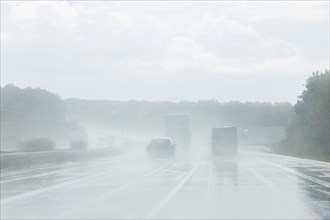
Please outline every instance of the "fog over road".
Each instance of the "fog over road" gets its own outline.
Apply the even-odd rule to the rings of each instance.
[[[143,154],[126,156],[121,155],[100,160],[45,167],[37,167],[25,170],[5,171],[1,172],[1,219],[68,219],[137,218],[144,218],[229,219],[329,219],[330,186],[329,163],[268,154],[245,152],[240,152],[235,159],[216,159],[205,156],[200,156],[153,160],[149,159]]]

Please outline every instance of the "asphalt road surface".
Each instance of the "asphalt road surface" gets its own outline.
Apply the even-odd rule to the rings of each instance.
[[[236,158],[228,159],[217,159],[209,157],[192,157],[156,160],[148,159],[143,155],[118,156],[105,159],[79,163],[69,163],[61,165],[36,167],[29,169],[13,171],[2,171],[1,176],[1,219],[107,219],[111,218],[120,219],[126,218],[137,219],[178,218],[191,219],[330,219],[330,190],[329,163],[258,153],[240,152]]]

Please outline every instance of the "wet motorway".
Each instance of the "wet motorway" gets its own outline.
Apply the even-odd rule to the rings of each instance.
[[[330,188],[329,163],[268,154],[245,152],[240,152],[236,158],[218,159],[204,156],[151,160],[142,155],[119,156],[79,163],[69,163],[60,165],[35,167],[30,169],[1,172],[1,219],[107,219],[111,218],[152,219],[162,218],[169,219],[262,219],[329,219]]]

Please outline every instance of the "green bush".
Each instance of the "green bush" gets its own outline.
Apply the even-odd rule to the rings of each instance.
[[[72,141],[71,144],[71,149],[76,150],[83,149],[87,149],[88,145],[86,141],[80,140],[76,140],[78,141]]]
[[[47,138],[37,138],[33,139],[29,139],[21,141],[16,146],[19,151],[29,151],[27,152],[36,151],[47,151],[54,150],[55,148],[55,144],[51,139]]]

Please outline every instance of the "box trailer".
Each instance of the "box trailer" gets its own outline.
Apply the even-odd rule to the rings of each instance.
[[[165,132],[165,136],[169,137],[172,139],[178,150],[183,149],[187,149],[190,147],[191,137],[190,123],[190,119],[189,115],[167,115],[164,117],[165,121],[165,129],[164,127]]]
[[[232,156],[237,154],[237,128],[235,127],[231,127],[228,126],[224,127],[217,127],[212,129],[211,141],[212,149],[212,154],[218,156]]]

